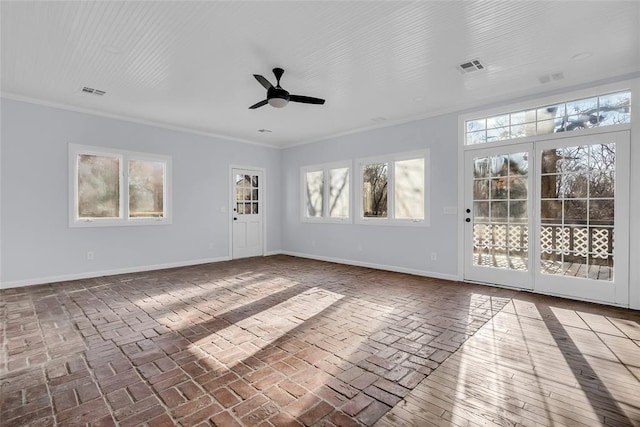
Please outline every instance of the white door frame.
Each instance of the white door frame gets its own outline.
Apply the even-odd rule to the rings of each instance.
[[[228,180],[227,184],[228,194],[228,258],[233,260],[233,223],[234,213],[233,208],[235,205],[235,186],[231,185],[234,181],[233,172],[234,169],[239,169],[259,171],[262,175],[262,183],[260,186],[261,190],[262,212],[262,253],[264,257],[267,252],[267,229],[266,225],[267,219],[267,213],[268,209],[266,208],[267,194],[267,176],[266,169],[262,167],[250,166],[234,164],[230,164],[228,171]]]

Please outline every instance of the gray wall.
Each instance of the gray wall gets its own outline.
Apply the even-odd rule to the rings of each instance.
[[[282,245],[288,253],[370,266],[381,266],[395,270],[441,277],[454,278],[457,273],[457,215],[443,214],[443,208],[457,206],[457,191],[458,115],[452,114],[345,136],[325,141],[285,149],[282,156],[284,197],[287,201],[284,214],[286,225],[283,229]],[[417,150],[430,148],[430,227],[364,225],[351,223],[343,224],[320,224],[301,222],[301,193],[300,167],[338,161]],[[431,255],[435,251],[438,260],[432,262]],[[353,190],[350,203],[355,206]],[[352,170],[352,181],[357,173]]]
[[[108,272],[225,259],[229,257],[229,216],[220,209],[228,206],[229,164],[236,164],[266,168],[268,200],[266,210],[267,253],[280,252],[447,278],[459,277],[458,221],[463,217],[444,213],[444,208],[458,206],[458,117],[462,112],[344,136],[281,150],[181,132],[10,100],[2,99],[0,193],[0,286],[15,286]],[[313,224],[301,222],[300,168],[299,167],[430,148],[430,227],[377,226],[352,224]],[[173,224],[166,226],[68,228],[68,143],[111,147],[173,156]],[[640,310],[640,188],[640,108],[640,80],[636,74],[623,83],[633,90],[630,207],[631,227],[630,306]],[[557,92],[585,89],[612,82],[604,81]],[[94,250],[95,260],[88,261],[85,254]],[[432,252],[437,253],[437,261],[430,260]],[[520,103],[534,97],[513,100]]]
[[[267,251],[275,251],[281,248],[280,151],[272,148],[235,142],[11,100],[2,98],[1,161],[1,286],[27,284],[89,274],[229,258],[229,214],[220,210],[229,206],[229,164],[266,168],[267,192],[266,219]],[[172,156],[173,170],[173,221],[172,225],[84,228],[68,228],[68,147],[69,143],[124,149]],[[94,251],[95,260],[87,261],[87,251]]]

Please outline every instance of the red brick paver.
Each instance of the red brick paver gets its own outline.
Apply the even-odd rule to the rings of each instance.
[[[139,425],[162,426],[176,425],[273,426],[328,425],[341,426],[372,425],[443,362],[510,300],[510,291],[452,283],[447,281],[281,256],[66,282],[1,291],[0,318],[4,327],[0,336],[1,425],[43,424]]]

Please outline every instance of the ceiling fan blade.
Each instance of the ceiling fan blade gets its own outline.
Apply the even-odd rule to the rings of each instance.
[[[259,83],[267,90],[273,87],[273,86],[266,78],[261,75],[258,75],[254,74],[254,76]]]
[[[249,109],[255,109],[265,105],[269,102],[267,101],[269,100],[265,99],[249,107]]]
[[[325,103],[325,101],[326,100],[317,98],[305,96],[295,95],[290,95],[289,97],[289,101],[302,103],[315,104],[319,104],[321,105]]]

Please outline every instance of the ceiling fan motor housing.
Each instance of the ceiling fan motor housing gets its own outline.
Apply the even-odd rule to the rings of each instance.
[[[285,90],[279,87],[270,87],[267,92],[267,98],[270,105],[276,108],[282,108],[288,104],[289,100],[289,93]]]

